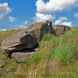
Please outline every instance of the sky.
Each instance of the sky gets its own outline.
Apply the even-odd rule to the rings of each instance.
[[[0,0],[0,29],[5,29],[14,28],[21,27],[28,23],[28,22],[32,20],[39,21],[49,20],[53,21],[54,24],[62,24],[72,26],[78,26],[78,0]]]

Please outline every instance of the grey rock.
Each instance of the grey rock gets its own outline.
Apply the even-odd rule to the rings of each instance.
[[[20,44],[13,46],[13,50],[18,51],[22,51],[27,50],[25,51],[30,50],[31,51],[37,47],[38,45],[37,39],[34,37],[30,35],[32,34],[26,34],[25,36],[20,39]]]
[[[57,36],[62,35],[67,31],[71,30],[70,29],[70,27],[68,26],[62,25],[58,25],[57,24],[56,29],[55,31]]]
[[[28,59],[31,59],[32,58],[32,54],[35,52],[32,52],[22,53],[20,52],[16,52],[12,53],[11,57],[13,58],[18,62],[23,62]]]
[[[29,31],[32,35],[34,37],[38,40],[36,41],[40,41],[45,33],[53,33],[53,31],[54,31],[52,26],[52,22],[48,21],[44,21],[46,22],[39,22],[32,24],[32,26],[28,29],[28,33]]]
[[[16,30],[16,34],[14,34],[3,40],[1,44],[1,48],[5,50],[10,50],[8,51],[13,50],[19,51],[22,50],[26,50],[31,49],[29,50],[36,48],[38,45],[38,43],[41,39],[45,33],[53,33],[52,23],[50,21],[46,21],[44,22],[37,22],[33,24],[27,28],[22,29],[18,29]]]

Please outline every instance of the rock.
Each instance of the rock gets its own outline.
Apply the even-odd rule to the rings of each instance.
[[[20,44],[16,45],[12,47],[13,49],[13,51],[31,51],[35,49],[37,46],[38,48],[38,43],[36,38],[32,36],[30,35],[32,34],[26,34],[25,36],[20,39]]]
[[[23,62],[28,59],[31,59],[32,58],[32,54],[35,52],[32,52],[22,53],[20,52],[16,52],[12,53],[11,57],[13,58],[18,62]]]
[[[16,34],[14,34],[10,36],[4,40],[2,41],[1,46],[2,49],[11,51],[11,50],[15,51],[13,50],[17,51],[30,50],[36,48],[38,45],[38,43],[41,39],[45,33],[52,33],[53,32],[52,23],[50,21],[47,21],[43,22],[37,22],[33,24],[27,28],[19,29],[16,30]]]
[[[20,44],[20,38],[24,36],[25,36],[25,30],[15,30],[17,31],[16,34],[11,35],[2,41],[1,46],[2,49],[7,50],[11,50],[9,49],[13,48],[13,46]]]
[[[38,22],[33,24],[29,30],[28,28],[28,33],[29,31],[32,35],[33,36],[37,39],[37,41],[41,40],[41,39],[45,33],[53,33],[54,29],[53,31],[52,24],[52,22],[48,21],[44,22]]]
[[[55,31],[57,36],[62,35],[67,31],[71,29],[69,28],[71,27],[62,25],[58,25],[57,24],[56,29]]]

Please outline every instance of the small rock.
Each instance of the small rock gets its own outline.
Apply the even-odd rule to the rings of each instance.
[[[57,36],[62,35],[67,31],[70,30],[70,27],[62,25],[58,25],[57,24],[56,29],[55,31]]]
[[[13,53],[12,53],[11,57],[15,59],[15,60],[20,62],[21,61],[25,61],[27,59],[33,58],[32,57],[33,52],[21,53],[23,52],[15,52]]]

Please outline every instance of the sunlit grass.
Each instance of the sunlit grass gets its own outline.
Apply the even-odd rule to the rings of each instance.
[[[49,34],[45,34],[41,41],[40,40],[39,46],[39,50],[33,53],[32,58],[30,59],[25,59],[24,57],[24,62],[16,63],[17,62],[13,59],[10,59],[6,56],[7,55],[1,52],[0,55],[1,57],[0,58],[1,62],[4,61],[6,62],[2,64],[0,64],[0,69],[2,69],[2,72],[0,74],[0,78],[78,78],[78,58],[77,60],[78,54],[78,29],[73,29],[67,32],[63,35],[61,36],[57,36],[59,37]],[[3,32],[0,33],[2,38],[8,37],[11,33],[9,32],[8,31],[6,36],[5,37],[5,33]],[[76,54],[76,59],[75,57]],[[15,32],[11,32],[13,33]]]

